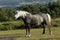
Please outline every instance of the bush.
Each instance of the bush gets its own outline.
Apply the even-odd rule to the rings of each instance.
[[[60,20],[52,20],[52,26],[55,27],[59,27],[60,25]]]
[[[15,21],[13,22],[4,22],[0,24],[0,30],[12,30],[25,28],[23,24],[23,22],[19,21]]]

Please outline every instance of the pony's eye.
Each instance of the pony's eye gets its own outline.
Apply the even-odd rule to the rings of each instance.
[[[14,13],[17,14],[17,12]]]

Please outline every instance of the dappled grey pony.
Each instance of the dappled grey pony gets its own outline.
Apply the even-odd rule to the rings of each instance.
[[[26,36],[31,36],[30,31],[30,27],[34,25],[38,25],[42,24],[43,28],[43,34],[45,34],[45,25],[46,27],[46,24],[49,29],[49,34],[51,34],[51,18],[49,14],[40,13],[38,14],[33,15],[30,13],[26,11],[19,11],[17,10],[15,15],[15,19],[21,18],[24,22],[26,29]]]

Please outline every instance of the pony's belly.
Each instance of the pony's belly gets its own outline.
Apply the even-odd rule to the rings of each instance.
[[[42,23],[40,21],[34,20],[31,22],[31,25],[40,25]]]
[[[40,25],[43,21],[43,18],[41,17],[36,17],[34,20],[33,18],[31,23],[36,25]]]

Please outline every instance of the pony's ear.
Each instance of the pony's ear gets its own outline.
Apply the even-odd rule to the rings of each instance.
[[[19,12],[19,10],[16,10],[16,12]]]
[[[26,15],[29,15],[27,12]]]
[[[26,13],[26,16],[30,16],[30,14]]]

